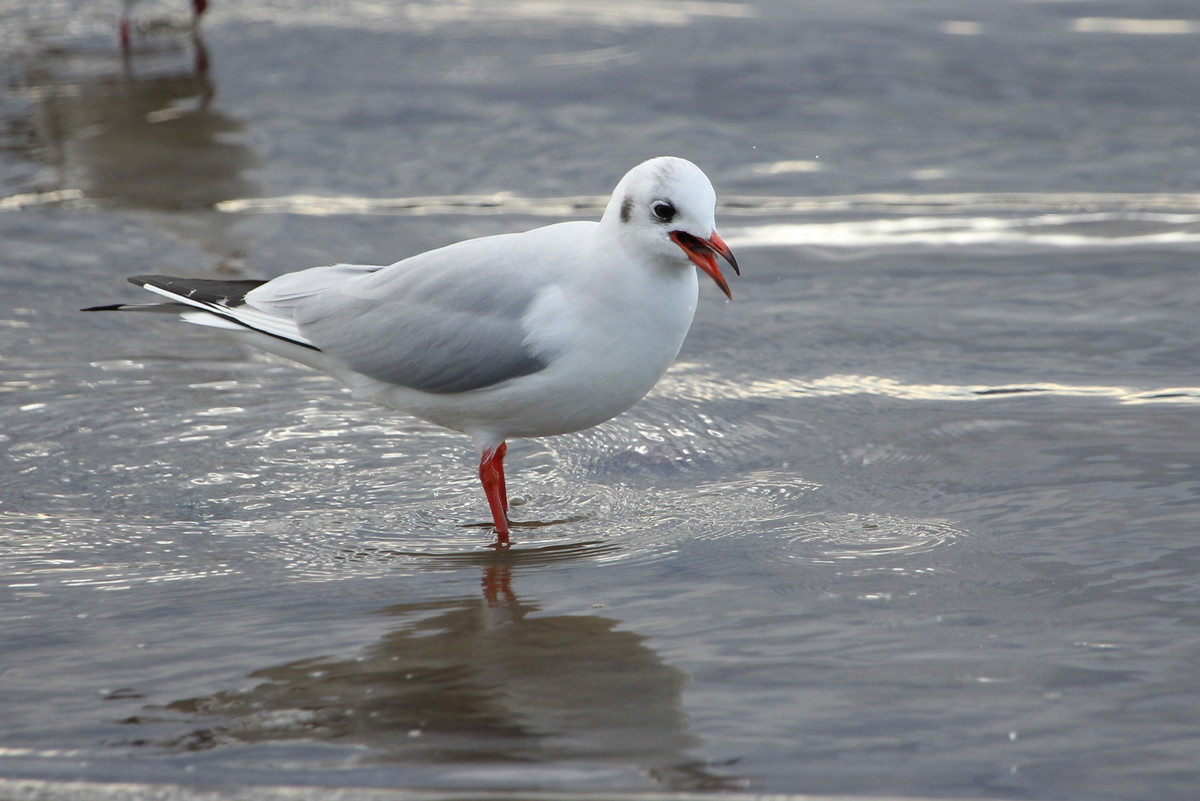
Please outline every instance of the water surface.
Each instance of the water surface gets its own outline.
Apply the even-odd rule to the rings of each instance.
[[[53,798],[76,780],[154,785],[582,792],[691,792],[1083,799],[1189,799],[1200,780],[1197,328],[1200,203],[1194,176],[1199,18],[1173,3],[676,3],[214,3],[195,36],[182,3],[143,3],[130,53],[119,52],[113,5],[57,1],[1,4],[0,290],[3,294],[0,461],[0,798],[39,778]],[[717,221],[745,268],[730,304],[708,286],[680,361],[650,397],[619,419],[578,435],[513,444],[509,457],[518,546],[496,554],[466,438],[353,401],[329,379],[169,319],[77,314],[79,307],[137,298],[125,275],[149,272],[252,278],[335,261],[385,263],[456,239],[598,215],[609,189],[630,165],[661,152],[687,156],[707,170],[722,197]]]

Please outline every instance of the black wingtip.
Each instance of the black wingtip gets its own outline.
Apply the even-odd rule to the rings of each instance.
[[[126,280],[130,283],[140,287],[150,284],[160,286],[169,284],[183,279],[172,276],[157,274],[143,274],[141,275],[129,276]]]
[[[131,283],[140,287],[155,287],[180,297],[205,303],[235,307],[243,304],[246,294],[267,281],[259,279],[233,279],[229,280],[185,278],[165,275],[136,275],[126,279]]]
[[[83,308],[78,311],[85,312],[110,311],[121,311],[139,307],[141,304],[134,304],[116,303]],[[166,276],[140,275],[127,278],[128,281],[136,286],[143,287],[148,283],[152,283],[155,279],[170,279]]]

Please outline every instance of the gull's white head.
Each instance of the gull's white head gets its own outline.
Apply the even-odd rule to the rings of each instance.
[[[602,222],[605,226],[617,226],[619,239],[628,247],[655,260],[695,265],[712,278],[726,295],[732,297],[728,285],[717,265],[716,256],[720,254],[740,276],[738,265],[731,251],[715,230],[715,192],[707,176],[694,163],[678,157],[659,157],[648,160],[630,170],[619,182],[605,211]]]

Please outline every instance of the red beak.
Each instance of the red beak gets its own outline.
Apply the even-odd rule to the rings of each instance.
[[[736,274],[740,276],[740,270],[734,255],[728,246],[714,230],[707,240],[682,231],[673,231],[669,235],[674,242],[679,245],[693,263],[714,280],[728,298],[732,298],[730,289],[717,264],[716,257],[718,254],[727,261]]]

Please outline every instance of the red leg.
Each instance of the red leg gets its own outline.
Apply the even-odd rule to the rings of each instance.
[[[482,453],[480,463],[480,479],[487,497],[497,534],[497,545],[504,547],[509,545],[509,528],[507,515],[508,505],[503,465],[503,459],[506,452],[506,444],[502,442],[496,449],[485,449]]]
[[[503,508],[506,520],[508,517],[509,506],[503,462],[507,449],[507,444],[502,442],[496,450],[492,460],[492,465],[498,477],[500,494],[503,501]]]

